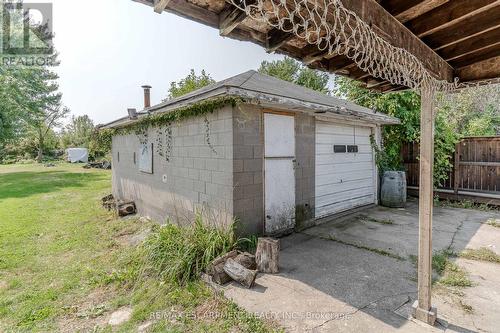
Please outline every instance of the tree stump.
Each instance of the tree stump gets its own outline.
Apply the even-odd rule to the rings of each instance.
[[[256,256],[257,271],[265,273],[279,273],[279,258],[280,244],[278,239],[267,238],[263,238],[259,238],[258,241],[255,258]]]
[[[256,270],[257,266],[256,265],[255,256],[247,252],[244,252],[239,254],[233,259],[237,262],[246,268],[252,270]]]
[[[250,270],[246,268],[231,258],[229,258],[224,265],[223,269],[232,279],[240,283],[247,288],[251,288],[255,280],[257,274],[257,270]]]
[[[237,251],[233,250],[213,260],[211,264],[207,268],[207,274],[209,274],[214,282],[220,285],[224,284],[231,281],[231,277],[225,272],[223,268],[226,261],[230,258],[235,258],[237,255]]]

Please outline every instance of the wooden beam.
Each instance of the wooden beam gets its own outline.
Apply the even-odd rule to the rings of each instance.
[[[400,22],[404,23],[410,20],[420,16],[444,4],[450,0],[425,0],[410,8],[400,13],[395,16]]]
[[[473,52],[454,60],[450,61],[450,64],[456,68],[460,68],[464,67],[492,58],[497,57],[500,53],[500,41],[487,47]]]
[[[303,48],[301,53],[302,55],[302,62],[307,65],[319,61],[323,59],[330,59],[335,57],[339,55],[332,55],[328,53],[328,50],[319,50],[317,46],[317,45],[310,44]]]
[[[296,34],[289,32],[285,32],[279,29],[275,28],[272,28],[267,34],[267,41],[266,48],[267,52],[273,52],[275,51],[282,46],[287,42],[296,36],[294,35]]]
[[[185,0],[170,0],[169,5],[165,10],[166,11],[187,19],[209,26],[214,28],[218,28],[218,15],[203,8],[195,5]],[[147,0],[131,0],[135,2],[154,7],[154,2]]]
[[[476,81],[481,80],[494,79],[500,77],[500,56],[495,57],[458,69],[456,73],[460,80],[465,82],[470,81]]]
[[[449,27],[434,33],[423,38],[423,41],[428,45],[435,50],[438,50],[448,46],[454,44],[464,41],[467,39],[497,28],[500,27],[500,6],[496,6],[488,11],[485,11],[461,21],[455,25],[449,26]]]
[[[387,83],[387,81],[373,80],[369,80],[367,83],[367,88],[370,89],[381,86]]]
[[[394,46],[405,49],[417,57],[429,71],[433,75],[437,78],[444,80],[451,81],[453,76],[453,71],[452,67],[396,19],[377,3],[371,0],[344,0],[343,2],[345,7],[352,11],[368,24],[374,28],[379,35]],[[318,53],[317,48],[309,54],[304,54],[303,58],[306,64],[310,64],[323,58],[329,53]],[[398,31],[398,33],[393,32]]]
[[[302,62],[307,65],[323,59],[329,55],[329,53],[327,52],[317,50],[319,51],[316,53],[312,53],[308,55],[307,55],[303,58]]]
[[[351,77],[351,72],[355,69],[357,69],[357,65],[351,61],[347,61],[347,60],[344,62],[338,62],[334,64],[330,63],[330,70],[336,73],[344,75],[347,75]]]
[[[245,12],[238,8],[232,5],[228,4],[220,14],[219,17],[219,34],[222,36],[226,36],[234,30],[247,16]]]
[[[500,27],[489,31],[473,38],[470,38],[460,43],[451,45],[442,49],[438,52],[441,56],[441,57],[447,61],[450,61],[475,52],[480,51],[493,45],[500,42]]]
[[[395,16],[404,12],[416,6],[417,6],[425,0],[379,0],[378,3],[388,11],[391,15]]]
[[[343,0],[344,6],[348,9],[352,11],[366,23],[382,32],[382,38],[386,39],[392,46],[403,48],[418,58],[429,72],[438,79],[451,81],[453,77],[453,68],[447,63],[437,54],[381,6],[377,3],[371,0]]]
[[[420,156],[419,161],[420,167],[419,190],[419,238],[418,261],[418,300],[414,307],[414,317],[431,325],[435,323],[435,309],[431,308],[432,248],[432,225],[433,203],[433,174],[434,146],[434,93],[432,89],[423,87],[421,95],[420,147]]]
[[[155,0],[154,3],[154,10],[155,12],[160,14],[165,10],[167,6],[170,1],[171,0]]]
[[[281,30],[277,28],[273,28],[267,32],[267,36],[266,51],[269,52],[273,52],[285,44],[290,40],[296,37],[296,34],[292,32],[286,32]],[[290,22],[286,22],[284,25],[285,30],[293,29],[293,25]],[[301,33],[304,32],[302,28],[297,32]],[[308,47],[314,47],[312,44]]]
[[[435,9],[422,16],[407,22],[406,25],[413,33],[419,37],[423,37],[448,27],[468,18],[490,9],[493,7],[500,5],[500,0],[454,0],[448,2],[442,6]]]
[[[386,83],[382,85],[377,88],[382,92],[386,93],[387,92],[391,92],[395,91],[401,87],[397,86],[396,86],[388,82],[384,82]]]
[[[328,60],[328,70],[332,72],[337,72],[353,63],[350,59],[343,55],[338,55]]]

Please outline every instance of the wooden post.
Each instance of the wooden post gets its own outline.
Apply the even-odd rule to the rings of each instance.
[[[420,156],[420,173],[419,196],[419,239],[418,262],[418,299],[414,304],[413,316],[417,319],[433,325],[436,319],[436,310],[431,307],[431,288],[432,266],[432,223],[433,201],[433,178],[434,138],[434,89],[427,87],[423,87],[421,91],[421,117]]]
[[[453,187],[455,195],[456,194],[458,194],[458,190],[460,181],[460,152],[461,142],[458,142],[455,147],[454,162],[454,182]]]

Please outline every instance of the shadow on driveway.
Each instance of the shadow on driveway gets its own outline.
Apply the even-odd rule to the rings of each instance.
[[[246,290],[233,283],[225,287],[225,295],[246,309],[259,315],[263,313],[276,320],[289,332],[335,332],[389,332],[393,331],[416,332],[439,332],[452,329],[457,332],[494,331],[497,323],[493,313],[480,313],[482,309],[477,309],[482,318],[463,319],[467,314],[462,311],[453,311],[438,307],[439,324],[434,328],[409,319],[407,313],[416,297],[417,286],[416,266],[409,257],[417,254],[418,232],[418,208],[416,202],[409,202],[407,209],[391,209],[375,207],[344,218],[329,222],[281,239],[280,275],[261,274],[258,278],[259,289]],[[449,208],[435,208],[433,235],[435,251],[451,247],[456,251],[488,245],[496,252],[500,246],[500,229],[483,224],[491,217],[498,217],[498,212],[483,212],[472,210]],[[500,299],[489,300],[499,304]],[[496,268],[500,277],[500,265]]]

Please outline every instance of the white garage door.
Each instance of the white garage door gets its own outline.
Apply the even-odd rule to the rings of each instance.
[[[376,178],[373,153],[370,143],[371,128],[367,127],[345,125],[336,123],[316,121],[316,161],[315,184],[315,212],[316,218],[336,213],[375,202],[375,194]]]

